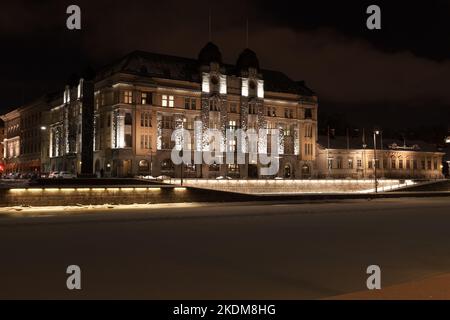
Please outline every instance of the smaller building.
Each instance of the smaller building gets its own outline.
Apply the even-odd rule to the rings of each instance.
[[[442,164],[445,153],[438,151],[435,146],[419,141],[399,141],[390,139],[382,140],[381,136],[377,136],[375,149],[373,138],[364,140],[360,137],[337,137],[329,138],[326,136],[320,136],[317,146],[317,169],[321,178],[372,178],[376,176],[380,178],[411,179],[436,179],[443,178],[442,169]]]

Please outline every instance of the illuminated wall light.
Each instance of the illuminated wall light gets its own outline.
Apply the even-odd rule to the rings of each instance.
[[[10,192],[16,193],[23,192],[27,191],[27,189],[21,188],[17,189],[10,189]]]
[[[185,191],[188,190],[184,187],[175,187],[174,190],[177,191]]]
[[[105,188],[93,188],[90,190],[97,192],[104,192],[105,190]]]
[[[227,80],[226,75],[220,75],[220,94],[227,94]]]
[[[146,191],[149,189],[147,188],[135,188],[135,191],[142,192],[142,191]]]
[[[58,192],[61,190],[58,188],[44,188],[44,191],[47,192]]]
[[[155,191],[153,192],[160,191],[161,191],[161,188],[148,188],[149,191]]]
[[[120,188],[121,191],[128,192],[134,191],[134,188]]]
[[[249,79],[247,78],[242,78],[242,88],[241,92],[242,96],[247,97],[248,97],[249,91]]]
[[[264,98],[264,81],[262,80],[258,80],[257,93],[258,98]]]
[[[202,92],[207,93],[211,92],[210,91],[210,75],[206,73],[203,73],[202,82]]]
[[[28,189],[27,190],[27,191],[32,192],[41,192],[44,190],[41,188],[30,188]]]
[[[116,192],[121,190],[119,189],[121,188],[107,188],[106,191]]]
[[[74,192],[75,190],[75,188],[61,188],[60,190],[63,192]]]
[[[76,191],[83,192],[89,191],[92,189],[88,188],[77,188]]]

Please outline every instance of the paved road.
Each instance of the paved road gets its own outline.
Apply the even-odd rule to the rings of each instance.
[[[285,299],[324,298],[364,290],[366,279],[365,268],[375,263],[382,267],[382,286],[398,284],[450,272],[450,198],[442,198],[359,200],[306,204],[233,204],[196,207],[188,206],[138,210],[126,213],[121,211],[34,218],[0,218],[0,298],[141,298],[164,299],[242,299]],[[75,292],[66,290],[66,266],[77,263],[82,269],[82,291]]]

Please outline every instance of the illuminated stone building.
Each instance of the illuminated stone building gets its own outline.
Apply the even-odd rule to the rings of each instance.
[[[37,172],[66,171],[107,177],[158,176],[201,178],[229,177],[234,178],[271,178],[276,177],[306,179],[315,177],[364,178],[373,176],[373,146],[356,143],[343,147],[334,140],[329,148],[317,135],[317,120],[318,98],[302,81],[294,81],[281,72],[262,69],[255,53],[249,49],[243,50],[234,64],[223,63],[219,47],[208,42],[194,59],[136,51],[97,71],[95,80],[78,79],[57,93],[51,94],[1,116],[5,123],[4,152],[6,172]],[[379,175],[386,177],[415,177],[434,178],[439,177],[442,154],[420,147],[395,147],[392,143],[379,150]],[[184,152],[194,153],[211,150],[213,137],[208,135],[208,128],[223,133],[218,142],[220,151],[224,152],[221,161],[211,164],[198,164],[174,165],[171,155],[172,150],[179,147],[182,140],[179,136],[171,138],[175,129],[187,129],[192,139]],[[270,154],[276,145],[278,152],[279,171],[269,176],[262,176],[261,169],[266,167],[249,155],[253,153]],[[250,150],[248,142],[226,135],[229,129],[264,130],[269,134],[266,138],[259,137],[255,149]],[[234,160],[238,150],[245,150],[244,163],[229,163],[227,156],[233,154]],[[280,135],[274,146],[270,135],[272,129],[279,129]]]
[[[28,173],[41,171],[41,159],[40,154],[42,145],[41,144],[41,110],[46,107],[46,100],[44,98],[36,100],[31,104],[18,108],[0,117],[5,122],[3,143],[4,151],[5,173],[15,172]]]
[[[376,150],[374,148],[374,141],[372,137],[368,139],[356,138],[337,137],[329,139],[325,136],[320,136],[317,146],[317,168],[319,172],[318,176],[322,178],[373,178],[375,175],[375,165],[377,170],[377,177],[382,178],[409,179],[413,178],[420,179],[436,179],[443,178],[442,169],[442,161],[445,153],[436,151],[435,147],[420,141],[398,141],[390,139],[383,140],[378,135],[376,139],[377,143]]]
[[[280,155],[278,176],[303,178],[313,175],[317,126],[317,96],[302,82],[295,82],[281,72],[265,70],[260,67],[256,54],[248,48],[239,55],[236,65],[225,64],[217,46],[209,42],[200,52],[197,59],[191,59],[136,51],[98,72],[95,87],[95,115],[94,172],[103,172],[106,176],[161,175],[180,177],[182,170],[185,177],[208,178],[222,176],[249,178],[260,178],[260,164],[247,161],[243,164],[224,164],[175,166],[171,160],[171,152],[176,142],[171,140],[172,130],[182,128],[201,137],[191,141],[191,152],[208,150],[209,139],[205,133],[207,128],[220,130],[224,136],[227,129],[242,129],[279,128],[282,133],[279,143]],[[224,140],[220,142],[222,151],[236,151],[236,139]],[[268,152],[267,145],[258,144],[258,152]],[[202,121],[202,126],[196,128],[196,121]]]

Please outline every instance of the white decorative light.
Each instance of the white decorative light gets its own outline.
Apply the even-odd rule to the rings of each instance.
[[[82,87],[83,89],[83,84],[84,80],[82,79],[80,79],[78,86],[78,90],[77,95],[78,99],[81,99],[83,94]]]
[[[116,131],[117,139],[117,148],[124,148],[125,146],[125,134],[124,130],[125,124],[125,116],[119,113],[117,116],[117,129],[116,127],[117,133]]]
[[[241,91],[242,96],[247,97],[248,97],[249,93],[249,79],[247,78],[242,78],[242,93]]]
[[[161,150],[162,148],[162,116],[159,112],[157,115],[157,150]]]
[[[295,126],[294,131],[294,155],[299,155],[300,151],[299,131],[297,126]]]
[[[69,86],[66,86],[63,96],[63,103],[65,104],[70,102],[70,90]]]
[[[258,80],[258,84],[257,93],[258,98],[264,98],[264,81],[262,80]]]
[[[227,94],[227,80],[226,75],[220,75],[220,94]]]
[[[207,73],[203,73],[202,82],[202,92],[207,93],[211,92],[210,91],[210,75]]]

